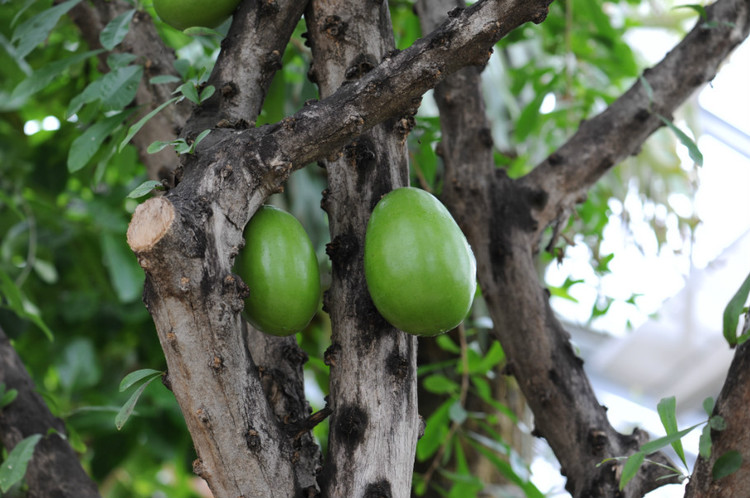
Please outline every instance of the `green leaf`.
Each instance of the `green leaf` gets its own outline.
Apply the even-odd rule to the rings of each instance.
[[[630,480],[636,475],[645,458],[645,454],[644,451],[639,451],[629,456],[624,465],[622,471],[619,484],[619,490],[622,491]]]
[[[77,54],[60,60],[58,60],[50,63],[37,70],[30,76],[18,84],[14,89],[9,100],[25,99],[47,87],[53,81],[65,70],[72,65],[83,61],[104,51],[100,49]]]
[[[477,373],[481,373],[485,374],[492,368],[497,365],[505,359],[505,353],[498,341],[494,341],[487,352],[476,367],[471,369],[470,373],[474,374]]]
[[[134,98],[141,78],[143,73],[143,67],[139,65],[120,67],[104,75],[101,79],[101,91],[102,109],[107,110],[118,110],[122,109],[129,104]]]
[[[155,189],[163,189],[161,182],[154,180],[149,180],[144,182],[130,192],[126,197],[136,199],[144,196],[148,194]]]
[[[160,75],[152,77],[148,82],[153,85],[159,84],[163,84],[177,82],[181,81],[179,77],[172,75]]]
[[[159,152],[168,146],[172,146],[177,145],[180,141],[185,142],[184,139],[176,139],[178,140],[166,141],[156,141],[150,144],[147,149],[147,153],[152,154]]]
[[[458,424],[462,424],[468,417],[468,415],[466,411],[459,401],[460,400],[456,400],[451,406],[449,410],[449,416],[450,420]]]
[[[29,320],[38,326],[44,333],[50,341],[54,341],[54,335],[39,315],[39,311],[30,306],[27,307],[25,298],[16,284],[4,270],[0,266],[0,306],[7,306],[19,317]]]
[[[34,48],[45,40],[60,18],[81,1],[79,0],[69,0],[60,4],[45,10],[18,25],[13,34],[11,40],[12,44],[18,42],[16,49],[16,55],[20,58],[25,58]]]
[[[426,390],[436,394],[445,394],[458,392],[459,388],[457,383],[441,374],[434,374],[424,379],[423,386]]]
[[[702,19],[707,19],[707,13],[705,7],[699,4],[685,4],[683,5],[679,5],[671,8],[674,10],[684,8],[688,8],[693,10],[699,14]]]
[[[710,417],[712,414],[714,409],[715,403],[714,399],[712,397],[708,397],[706,398],[705,398],[702,404],[704,410],[706,414]]]
[[[192,81],[188,81],[180,86],[177,90],[184,95],[187,99],[196,104],[200,104],[199,96],[195,85]]]
[[[107,58],[107,66],[112,70],[116,70],[125,67],[129,65],[137,59],[137,55],[130,53],[110,53]]]
[[[200,100],[201,104],[203,102],[212,96],[215,92],[215,87],[212,85],[208,85],[201,91],[200,96]]]
[[[741,454],[735,450],[730,450],[719,457],[714,464],[712,470],[712,476],[714,480],[718,480],[735,472],[741,467],[743,459]]]
[[[453,399],[448,399],[433,412],[428,418],[426,422],[424,436],[418,440],[416,455],[419,461],[423,461],[433,455],[442,444],[447,443],[444,439],[448,436],[449,411],[454,401]]]
[[[135,9],[131,9],[121,14],[109,22],[101,32],[100,35],[100,42],[103,47],[108,50],[111,50],[121,42],[127,34],[129,30],[130,23],[135,13]]]
[[[709,418],[708,425],[714,430],[718,431],[722,431],[726,429],[727,425],[726,421],[722,416],[716,415]]]
[[[17,398],[18,392],[16,389],[11,389],[7,391],[3,391],[2,395],[0,398],[0,408],[3,408],[11,403]],[[4,385],[3,388],[4,390]]]
[[[460,353],[460,347],[451,339],[449,335],[445,334],[438,336],[435,340],[437,345],[442,349],[449,352],[457,354]]]
[[[738,342],[737,331],[737,327],[739,322],[739,318],[743,311],[744,306],[750,292],[750,274],[749,274],[733,297],[729,301],[723,313],[723,333],[725,338],[731,347],[736,346]]]
[[[205,129],[207,130],[204,130],[197,136],[187,152],[191,154],[195,152],[197,145],[212,131],[209,129]]]
[[[128,144],[133,137],[150,119],[167,106],[172,103],[180,99],[182,97],[175,97],[163,103],[153,110],[146,115],[133,125],[130,128],[126,136],[120,144],[117,152],[121,152],[124,147]]]
[[[69,151],[67,163],[69,172],[73,173],[83,168],[93,157],[99,149],[104,141],[123,121],[133,111],[131,110],[124,113],[117,114],[104,119],[92,125],[81,135],[74,140]]]
[[[675,134],[679,140],[687,149],[692,160],[699,166],[703,166],[703,156],[695,142],[691,138],[665,117],[659,114],[657,115]]]
[[[540,91],[533,100],[526,105],[520,115],[516,123],[515,134],[517,142],[524,142],[534,130],[539,120],[540,113],[539,110],[546,94],[544,91]]]
[[[706,424],[703,428],[701,435],[699,439],[699,453],[701,457],[705,459],[709,459],[711,455],[712,442],[711,435],[711,428],[709,424]]]
[[[157,370],[151,369],[139,369],[128,374],[123,378],[119,386],[119,392],[123,392],[142,380],[151,378],[152,377],[157,377],[162,375],[162,372]]]
[[[675,441],[677,441],[702,424],[698,423],[688,428],[646,443],[641,446],[641,451],[647,454],[650,454],[666,446],[671,444]]]
[[[223,38],[224,35],[217,31],[206,27],[191,27],[184,30],[183,31],[184,34],[190,36],[201,36],[214,35]]]
[[[678,432],[678,426],[676,416],[676,401],[674,396],[661,399],[657,405],[657,410],[663,425],[668,435],[674,434]],[[672,446],[674,450],[683,463],[686,468],[687,464],[681,440],[677,440],[672,442]]]
[[[146,388],[157,377],[156,375],[142,384],[130,397],[122,407],[115,417],[115,423],[117,430],[121,430],[131,415],[138,400]]]
[[[12,450],[5,461],[0,468],[0,489],[4,493],[8,491],[11,487],[21,481],[25,475],[28,464],[32,457],[36,446],[42,436],[41,434],[35,434],[20,441]]]

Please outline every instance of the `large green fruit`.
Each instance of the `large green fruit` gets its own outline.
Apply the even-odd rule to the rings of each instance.
[[[154,0],[154,7],[159,17],[166,23],[179,30],[184,30],[188,28],[198,26],[212,28],[216,27],[231,15],[241,0]]]
[[[423,190],[408,187],[394,190],[380,200],[373,211],[367,226],[364,261],[367,285],[374,304],[383,317],[394,326],[410,334],[430,336],[439,334],[454,328],[465,318],[471,307],[476,288],[476,261],[467,240],[447,210],[434,196]]]
[[[310,240],[301,224],[290,214],[271,206],[262,206],[249,222],[244,233],[246,245],[240,256],[239,273],[249,288],[249,295],[246,301],[245,311],[251,324],[265,333],[280,336],[291,335],[305,328],[317,310],[320,297],[319,271],[316,256]]]

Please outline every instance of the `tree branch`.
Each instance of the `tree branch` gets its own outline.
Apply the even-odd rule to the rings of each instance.
[[[29,496],[36,497],[87,498],[96,498],[100,496],[94,483],[88,476],[81,466],[77,455],[61,435],[65,436],[65,426],[61,420],[53,416],[36,389],[23,364],[4,332],[0,328],[0,383],[5,384],[7,390],[16,389],[18,393],[16,399],[0,411],[0,439],[4,447],[9,451],[24,438],[37,434],[44,436],[37,445],[26,472],[26,483],[29,488]],[[58,433],[48,435],[51,428]]]
[[[329,406],[332,410],[327,458],[321,485],[324,496],[410,496],[412,472],[419,427],[417,400],[416,338],[397,330],[382,319],[374,307],[366,287],[363,262],[366,225],[373,207],[384,193],[408,184],[408,158],[404,140],[414,119],[409,115],[401,119],[406,124],[400,128],[392,121],[386,121],[358,137],[339,154],[322,163],[327,169],[328,185],[321,204],[328,214],[332,242],[326,247],[332,263],[332,283],[324,298],[325,309],[331,317],[332,343],[327,356],[330,372]],[[314,59],[310,75],[319,85],[321,97],[327,97],[344,84],[351,85],[375,67],[386,53],[395,47],[387,2],[352,2],[348,0],[312,0],[305,16]]]
[[[670,118],[675,109],[689,98],[694,91],[713,79],[722,61],[747,37],[750,30],[750,0],[720,0],[706,8],[707,18],[699,20],[691,32],[656,66],[645,71],[643,76],[652,90],[652,98],[639,80],[603,113],[581,124],[577,133],[520,181],[521,186],[537,192],[545,198],[533,210],[537,225],[534,230],[538,239],[547,226],[556,221],[564,225],[576,204],[584,200],[588,189],[605,173],[629,155],[637,154],[646,138],[664,124],[658,114]]]

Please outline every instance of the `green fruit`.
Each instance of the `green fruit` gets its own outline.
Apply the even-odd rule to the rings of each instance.
[[[240,2],[239,0],[154,0],[154,7],[159,17],[166,23],[179,30],[184,30],[188,28],[198,26],[212,28],[216,27],[229,17]]]
[[[305,328],[317,310],[320,297],[319,271],[316,256],[310,240],[301,224],[290,214],[271,206],[263,206],[257,211],[248,224],[244,233],[246,244],[239,261],[239,273],[249,288],[249,295],[246,301],[245,311],[251,324],[263,332],[279,336],[291,335]]]
[[[476,288],[476,261],[467,240],[445,207],[433,196],[427,192],[416,188],[400,188],[389,193],[380,200],[372,212],[367,228],[364,259],[366,282],[374,304],[383,317],[394,326],[411,334],[429,336],[440,334],[455,327],[465,318],[471,307]]]

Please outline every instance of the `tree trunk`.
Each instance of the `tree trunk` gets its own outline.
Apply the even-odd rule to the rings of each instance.
[[[66,433],[64,423],[52,415],[41,396],[37,393],[34,384],[19,357],[4,332],[0,329],[0,383],[4,384],[6,390],[17,389],[18,396],[8,405],[0,409],[0,439],[3,445],[9,452],[24,438],[38,434],[44,436],[39,440],[27,469],[25,480],[30,498],[96,498],[100,497],[96,486],[81,466],[77,455],[63,437]]]

